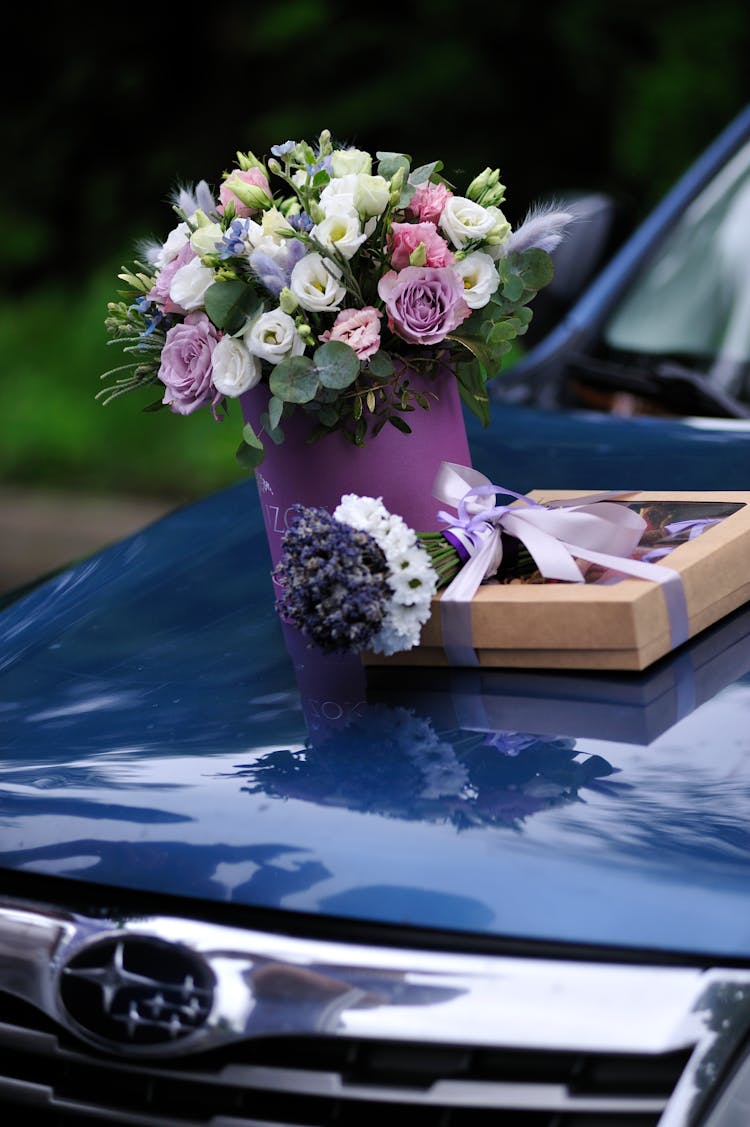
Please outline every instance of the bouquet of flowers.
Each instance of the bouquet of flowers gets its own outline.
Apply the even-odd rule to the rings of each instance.
[[[318,507],[295,505],[282,538],[282,554],[272,573],[279,590],[275,606],[281,617],[305,635],[312,645],[327,653],[360,653],[365,650],[388,655],[413,648],[419,643],[422,627],[430,615],[432,595],[452,582],[472,554],[472,541],[481,542],[481,535],[459,537],[454,530],[416,532],[398,515],[387,511],[381,499],[352,494],[344,494],[333,513]],[[484,581],[506,582],[534,574],[537,564],[521,542],[501,532],[502,551],[492,560],[491,573]]]
[[[297,627],[315,646],[327,653],[357,653],[367,649],[388,655],[417,645],[422,626],[429,615],[431,599],[438,587],[439,577],[426,549],[400,516],[388,512],[380,499],[346,494],[332,515],[322,508],[298,506],[283,537],[283,554],[273,573],[281,592],[275,604],[282,618]]]
[[[137,260],[118,275],[127,288],[108,308],[106,331],[125,352],[125,362],[103,374],[110,382],[98,395],[106,402],[138,388],[159,387],[159,397],[144,409],[168,408],[183,416],[207,406],[218,421],[227,414],[228,402],[262,383],[268,387],[268,402],[258,434],[246,423],[238,456],[251,468],[262,463],[264,435],[277,443],[284,439],[284,420],[297,410],[311,415],[313,439],[337,429],[359,446],[388,423],[408,433],[408,412],[430,407],[430,395],[413,388],[409,371],[431,373],[448,364],[455,373],[463,400],[485,424],[490,420],[486,382],[498,373],[503,356],[532,319],[528,303],[553,276],[550,255],[573,216],[553,207],[534,210],[514,233],[500,208],[506,194],[497,169],[486,168],[461,191],[444,177],[440,160],[414,168],[408,155],[336,145],[325,130],[314,145],[294,140],[273,147],[267,161],[238,151],[234,168],[222,174],[217,195],[206,181],[175,191],[172,200],[177,222],[163,243],[143,243]]]

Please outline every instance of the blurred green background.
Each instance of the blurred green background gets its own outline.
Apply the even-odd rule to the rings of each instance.
[[[131,258],[138,238],[164,238],[175,222],[166,195],[179,182],[218,181],[239,148],[265,156],[272,144],[291,139],[314,139],[322,128],[361,148],[408,151],[419,163],[440,157],[449,174],[472,176],[486,165],[499,166],[508,187],[507,216],[517,223],[534,200],[565,190],[596,190],[614,194],[632,226],[750,98],[750,17],[746,0],[635,0],[617,5],[594,0],[506,0],[495,5],[433,1],[398,6],[382,21],[367,10],[320,0],[280,0],[272,5],[106,9],[96,19],[58,10],[54,20],[32,17],[20,6],[4,18],[6,50],[18,51],[17,66],[2,71],[4,175],[0,181],[2,228],[0,332],[0,479],[6,486],[63,489],[79,494],[154,496],[180,504],[243,477],[235,458],[240,420],[215,423],[207,410],[186,420],[166,412],[143,415],[138,397],[126,397],[106,407],[94,400],[102,371],[120,361],[120,353],[107,346],[103,323],[108,299],[115,297],[117,269]]]

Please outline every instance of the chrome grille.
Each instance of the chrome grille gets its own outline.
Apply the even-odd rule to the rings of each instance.
[[[0,1106],[2,1127],[25,1127],[33,1107],[33,1124],[163,1127],[383,1127],[384,1120],[413,1127],[497,1127],[692,1127],[750,1029],[750,971],[475,955],[352,944],[241,929],[170,916],[100,919],[0,898]],[[171,997],[176,1007],[190,1007],[188,1031],[120,1022],[135,998],[136,1014],[152,1014],[154,998]],[[84,993],[68,994],[70,983],[85,983]]]
[[[654,1056],[533,1052],[329,1038],[276,1038],[236,1043],[228,1049],[164,1064],[125,1062],[74,1047],[68,1039],[45,1030],[31,1031],[28,1014],[15,1016],[24,1024],[0,1023],[0,1096],[7,1106],[33,1103],[40,1123],[72,1124],[85,1115],[87,1122],[162,1125],[286,1124],[382,1127],[384,1115],[393,1122],[434,1127],[480,1127],[502,1111],[523,1127],[654,1127],[687,1062],[687,1050]],[[0,1014],[6,1012],[6,999],[0,999]]]

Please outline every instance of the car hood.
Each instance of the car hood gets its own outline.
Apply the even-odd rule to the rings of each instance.
[[[315,655],[277,617],[255,485],[248,481],[189,507],[57,575],[9,605],[0,617],[4,750],[1,772],[0,865],[13,870],[215,902],[408,927],[436,928],[506,939],[626,947],[745,959],[750,957],[747,893],[750,855],[750,617],[740,611],[641,675],[509,671],[364,669],[358,661]],[[561,486],[559,467],[547,465],[539,486]],[[579,473],[571,488],[603,485]],[[628,468],[610,449],[610,468]]]

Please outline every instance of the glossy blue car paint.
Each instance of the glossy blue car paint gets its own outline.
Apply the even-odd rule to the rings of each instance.
[[[0,617],[3,750],[0,863],[8,870],[285,912],[521,939],[750,958],[750,725],[750,611],[735,614],[641,675],[587,675],[458,670],[447,672],[363,671],[358,662],[314,656],[282,629],[276,614],[256,486],[249,481],[171,515],[135,536],[63,572],[7,607]],[[474,465],[508,487],[737,488],[749,481],[750,433],[672,424],[557,415],[506,407],[487,432],[470,428]]]

